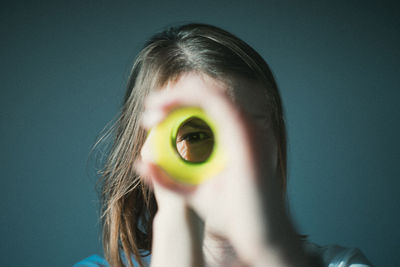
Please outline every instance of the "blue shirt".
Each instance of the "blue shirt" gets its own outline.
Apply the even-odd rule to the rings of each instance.
[[[323,246],[319,246],[313,243],[309,242],[304,242],[304,246],[306,253],[315,259],[315,266],[328,267],[371,267],[373,266],[359,249],[355,248],[347,248],[335,245]],[[110,266],[105,259],[97,255],[93,255],[73,265],[73,267],[110,267]],[[148,265],[150,262],[150,256],[143,259]],[[134,266],[140,267],[139,266],[136,261],[133,260]]]

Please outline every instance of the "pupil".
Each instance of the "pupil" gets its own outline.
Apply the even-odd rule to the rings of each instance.
[[[194,134],[193,134],[188,138],[191,140],[199,140],[200,138],[200,134],[196,133]]]

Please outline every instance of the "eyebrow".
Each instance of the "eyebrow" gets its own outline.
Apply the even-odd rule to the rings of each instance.
[[[207,124],[203,123],[198,123],[195,121],[194,120],[196,119],[191,119],[193,120],[188,121],[185,123],[183,124],[186,126],[191,126],[189,127],[205,130],[210,130],[210,128]]]

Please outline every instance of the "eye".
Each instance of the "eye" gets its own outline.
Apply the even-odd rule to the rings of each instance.
[[[203,141],[208,139],[211,137],[208,133],[204,132],[194,132],[186,134],[185,135],[181,137],[180,141],[185,141],[191,144]]]
[[[191,162],[203,162],[207,160],[213,150],[214,144],[214,137],[213,133],[211,129],[206,122],[196,117],[192,117],[180,125],[176,134],[175,144],[176,150],[183,160]]]

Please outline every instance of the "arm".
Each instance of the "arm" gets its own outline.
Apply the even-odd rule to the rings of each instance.
[[[201,243],[193,230],[193,224],[186,216],[186,207],[190,207],[205,224],[208,232],[224,237],[232,246],[236,252],[239,260],[249,266],[307,266],[305,254],[290,219],[286,213],[278,184],[276,160],[276,144],[271,131],[266,132],[266,142],[256,143],[248,118],[236,108],[227,96],[218,89],[210,89],[206,86],[202,86],[202,90],[192,90],[183,88],[171,90],[161,90],[150,97],[146,104],[146,110],[144,116],[147,128],[151,128],[165,117],[169,111],[179,106],[199,106],[215,119],[216,123],[223,129],[220,141],[230,158],[224,169],[219,174],[200,185],[189,190],[183,185],[175,182],[158,167],[152,163],[151,157],[146,151],[146,142],[142,150],[142,160],[139,165],[138,171],[154,184],[160,217],[155,219],[155,234],[153,257],[158,257],[158,253],[185,257],[185,265],[198,260],[198,254],[191,251],[198,251]],[[179,247],[182,252],[165,252],[174,249],[167,245],[170,241],[177,237],[174,233],[178,233],[182,229],[179,238],[185,245]],[[177,209],[165,208],[176,205],[168,205],[169,201],[175,201],[182,202]],[[163,264],[158,259],[156,264]],[[174,195],[172,199],[167,196]],[[195,256],[196,260],[190,258]]]

